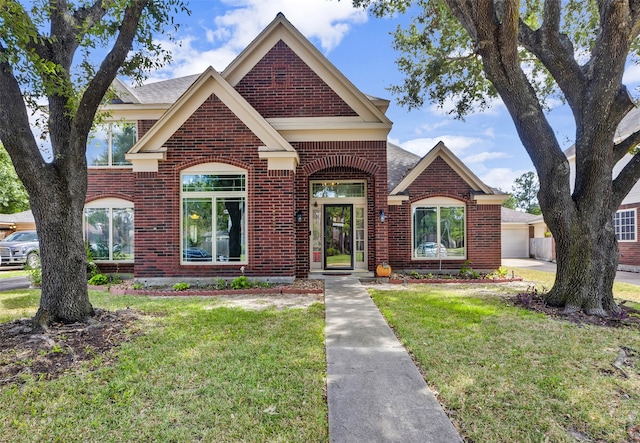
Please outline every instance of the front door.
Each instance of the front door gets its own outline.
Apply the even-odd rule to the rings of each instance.
[[[349,270],[354,269],[353,256],[353,227],[352,223],[353,215],[353,204],[326,204],[324,207],[324,268],[328,270]]]

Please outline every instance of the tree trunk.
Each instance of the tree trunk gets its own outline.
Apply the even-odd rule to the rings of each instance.
[[[88,297],[86,268],[87,262],[86,250],[83,238],[82,226],[85,189],[77,180],[77,175],[82,176],[82,172],[78,172],[75,178],[68,177],[61,183],[32,195],[32,207],[38,230],[42,271],[42,292],[40,306],[33,320],[42,327],[54,322],[68,323],[82,321],[95,314]],[[73,192],[64,188],[71,187]]]
[[[600,205],[590,205],[570,220],[567,218],[562,225],[555,224],[553,220],[548,221],[552,234],[555,230],[557,266],[556,280],[553,287],[544,297],[546,302],[553,306],[564,307],[564,313],[572,313],[581,310],[588,314],[602,316],[614,315],[620,312],[620,308],[615,303],[612,289],[618,263],[618,245],[615,236],[612,211]],[[563,232],[561,226],[568,226],[567,232]]]

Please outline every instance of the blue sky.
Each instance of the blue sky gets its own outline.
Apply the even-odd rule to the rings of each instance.
[[[396,104],[396,99],[387,89],[390,85],[401,83],[402,77],[394,64],[398,55],[392,48],[392,32],[398,24],[408,22],[408,17],[377,19],[358,9],[353,8],[350,0],[225,0],[221,1],[191,0],[188,5],[193,14],[174,17],[182,26],[177,37],[180,47],[165,41],[166,48],[172,48],[174,61],[167,67],[152,74],[151,81],[199,73],[211,65],[220,72],[272,21],[278,12],[282,12],[292,24],[314,44],[357,87],[364,93],[388,99],[392,102],[386,115],[395,123],[388,140],[422,156],[441,140],[481,179],[488,185],[510,192],[515,178],[534,168],[518,137],[513,123],[502,103],[498,101],[487,111],[470,115],[463,122],[451,118],[445,110],[426,104],[422,109],[410,111]],[[572,145],[573,122],[566,111],[560,107],[551,112],[551,120],[563,149]],[[631,69],[626,77],[629,82],[639,81],[640,73]]]

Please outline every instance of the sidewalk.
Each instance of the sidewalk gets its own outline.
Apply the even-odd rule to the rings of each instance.
[[[556,273],[556,263],[532,259],[502,259],[502,265],[506,267],[524,268],[528,269]],[[626,283],[640,286],[640,273],[625,271],[617,271],[615,279],[616,282]]]
[[[325,284],[327,377],[330,441],[335,443],[358,442],[439,442],[463,442],[459,435],[437,401],[408,354],[399,342],[371,299],[354,276],[326,277]]]

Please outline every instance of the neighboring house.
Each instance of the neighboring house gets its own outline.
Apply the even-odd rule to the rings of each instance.
[[[30,209],[22,212],[10,214],[0,214],[0,239],[2,239],[16,231],[30,230],[34,230],[36,229],[34,217]]]
[[[543,219],[542,215],[537,215],[502,207],[502,223],[501,227],[502,247],[502,258],[534,258],[542,260],[551,261],[555,261],[555,246],[553,238],[549,235],[547,227]]]
[[[137,280],[178,279],[182,280],[237,276],[241,271],[249,276],[287,280],[325,272],[372,272],[380,262],[389,262],[394,269],[457,270],[468,260],[475,269],[491,270],[500,266],[500,203],[507,196],[486,186],[440,142],[423,159],[386,142],[392,124],[385,115],[389,101],[364,95],[280,14],[221,74],[210,68],[200,75],[169,80],[131,88],[116,80],[118,99],[108,106],[110,120],[95,133],[88,147],[89,182],[85,213],[85,236],[96,260],[105,272],[132,272]]]
[[[638,243],[638,210],[640,206],[640,183],[637,183],[622,202],[614,218],[616,236],[619,247],[619,261],[618,270],[640,272],[640,243]],[[640,108],[635,108],[627,114],[618,127],[614,143],[623,140],[640,129]],[[572,188],[575,182],[575,145],[564,151],[570,163],[571,182]],[[624,166],[631,160],[632,156],[628,154],[620,160],[613,170],[613,177],[617,176]]]

